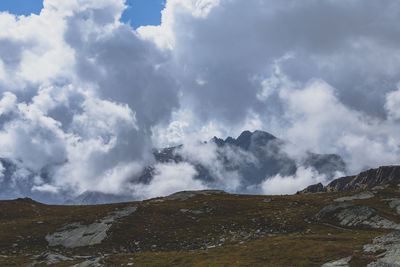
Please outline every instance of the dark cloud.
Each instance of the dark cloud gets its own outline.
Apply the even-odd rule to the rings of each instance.
[[[7,176],[8,192],[40,194],[44,198],[58,195],[75,195],[89,189],[109,193],[143,193],[142,197],[165,193],[173,189],[204,188],[204,184],[192,179],[196,172],[190,164],[156,165],[156,179],[149,185],[126,186],[127,181],[139,175],[143,167],[153,162],[151,148],[156,144],[168,145],[196,140],[207,140],[214,136],[238,135],[241,130],[261,128],[289,141],[286,153],[296,158],[308,151],[340,154],[354,172],[363,168],[398,162],[400,154],[399,121],[400,90],[398,84],[400,80],[400,25],[400,3],[394,0],[374,1],[353,0],[343,1],[218,0],[167,0],[161,26],[140,27],[137,31],[119,21],[125,6],[124,0],[80,0],[74,1],[46,0],[40,16],[17,17],[6,13],[0,13],[0,89],[3,94],[0,101],[0,156],[16,165],[14,173]],[[312,170],[300,168],[294,177],[276,176],[258,187],[280,188],[275,183],[302,184],[319,179]],[[225,176],[234,174],[221,173],[217,165],[212,165],[213,149],[202,151],[217,174]],[[195,159],[199,156],[195,147],[187,156]],[[220,183],[223,188],[235,188],[234,184]],[[166,186],[170,179],[174,185]]]
[[[372,165],[396,162],[399,158],[399,143],[394,131],[399,126],[387,116],[393,112],[396,95],[389,93],[398,91],[397,85],[400,80],[399,65],[400,51],[398,47],[400,9],[397,1],[291,1],[193,1],[169,0],[163,13],[163,24],[158,27],[143,27],[138,30],[142,37],[155,41],[161,48],[172,52],[172,63],[183,89],[182,106],[196,114],[190,117],[179,113],[175,114],[174,127],[181,124],[180,132],[191,132],[194,126],[200,133],[205,125],[218,132],[241,129],[251,121],[259,121],[256,125],[290,140],[308,149],[316,149],[320,152],[332,152],[341,154],[351,163],[353,172]],[[382,157],[368,156],[363,162],[361,154],[351,152],[349,140],[356,135],[366,147],[378,146],[378,151],[387,151],[384,161]],[[339,119],[334,113],[352,114]],[[310,113],[307,106],[315,107]]]

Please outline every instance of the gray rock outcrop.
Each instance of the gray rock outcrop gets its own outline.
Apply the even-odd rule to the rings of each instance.
[[[400,199],[393,199],[389,204],[390,207],[394,209],[396,209],[397,214],[399,214],[400,216]]]
[[[335,179],[326,186],[321,188],[319,184],[310,186],[303,190],[298,192],[298,194],[310,193],[327,192],[337,192],[355,190],[364,190],[370,188],[382,189],[386,188],[381,186],[394,181],[400,181],[400,166],[396,165],[390,166],[382,166],[378,168],[365,171],[353,176],[347,176]]]
[[[334,201],[339,202],[349,201],[356,200],[369,199],[374,197],[374,193],[367,191],[365,191],[358,194],[351,196],[342,197],[334,200]]]
[[[35,261],[32,263],[28,265],[28,267],[32,267],[38,264],[44,264],[48,265],[60,263],[60,262],[71,261],[75,259],[68,257],[67,257],[57,253],[45,252],[40,255],[35,257]]]
[[[326,190],[322,183],[318,183],[318,184],[311,185],[306,188],[302,190],[297,192],[296,194],[302,194],[319,193],[326,192]]]
[[[356,205],[351,203],[345,202],[338,202],[325,207],[316,215],[317,220],[324,221],[324,220],[331,221],[332,219],[337,221],[341,226],[351,227],[360,226],[364,226],[377,229],[393,229],[400,230],[400,225],[396,223],[384,218],[377,214],[377,211],[374,209],[364,205]]]
[[[400,266],[400,232],[396,231],[382,236],[377,237],[374,239],[372,244],[365,245],[363,249],[366,252],[371,252],[375,253],[381,251],[385,251],[378,255],[379,259],[378,260],[367,265],[369,267],[375,267],[388,266],[393,267]]]
[[[72,248],[88,246],[99,244],[107,237],[107,232],[111,227],[113,222],[117,219],[128,216],[136,211],[137,207],[132,206],[128,206],[121,210],[113,212],[108,215],[102,219],[98,221],[88,225],[84,225],[78,222],[65,225],[60,231],[55,233],[46,235],[46,239],[50,246],[62,246],[68,248]]]

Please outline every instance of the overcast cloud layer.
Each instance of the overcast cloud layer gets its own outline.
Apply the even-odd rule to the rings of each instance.
[[[149,185],[126,186],[126,181],[142,171],[143,166],[153,163],[151,148],[208,139],[215,135],[222,137],[236,136],[243,130],[262,129],[290,142],[286,152],[296,157],[308,150],[320,153],[337,153],[345,159],[351,173],[370,167],[399,163],[400,151],[400,46],[400,3],[395,0],[372,1],[358,0],[291,1],[269,0],[168,0],[162,14],[162,25],[141,27],[137,31],[119,21],[125,5],[123,0],[45,0],[42,13],[26,17],[0,12],[0,157],[9,159],[18,167],[11,177],[0,176],[0,182],[14,190],[15,195],[41,193],[49,197],[60,194],[67,198],[88,190],[139,195],[143,198],[166,194],[185,189],[203,189],[205,185],[193,179],[197,171],[189,163],[156,165],[157,176]],[[320,179],[312,170],[301,169],[294,177],[273,177],[259,186],[266,193],[290,193]],[[210,163],[215,156],[211,147],[202,160]],[[236,185],[221,181],[222,189],[233,189]],[[187,155],[199,156],[187,149]],[[227,180],[239,182],[243,177]]]

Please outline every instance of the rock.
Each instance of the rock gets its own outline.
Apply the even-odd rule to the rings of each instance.
[[[337,202],[350,201],[355,200],[368,199],[374,197],[374,195],[373,193],[368,191],[365,191],[358,194],[351,196],[344,197],[333,200]]]
[[[114,220],[124,217],[128,216],[136,211],[137,207],[132,206],[128,206],[121,210],[113,212],[97,222],[87,225],[83,225],[79,223],[75,223],[69,224],[63,227],[62,231],[51,234],[46,235],[46,239],[50,246],[57,246],[61,245],[67,248],[73,248],[93,245],[101,243],[107,236],[107,232],[111,227]]]
[[[347,190],[356,190],[370,188],[374,187],[378,185],[387,184],[387,183],[400,180],[400,166],[392,165],[394,166],[382,166],[376,169],[371,169],[367,171],[362,172],[355,176],[350,176],[339,178],[335,180],[326,186],[327,192],[337,192]]]
[[[372,188],[374,190],[382,190],[386,188],[390,182],[396,181],[400,180],[400,166],[382,166],[376,169],[372,169],[362,172],[357,175],[349,176],[342,177],[334,180],[325,187],[321,186],[323,184],[318,184],[312,185],[301,191],[297,192],[297,194],[315,193],[322,192],[335,192],[355,190],[363,190],[368,188]]]
[[[393,200],[389,203],[389,205],[390,207],[396,209],[397,214],[399,214],[400,216],[400,199],[395,199]]]
[[[388,186],[388,184],[384,184],[386,185],[381,185],[373,187],[372,190],[376,190],[374,191],[379,190],[383,190],[387,188]]]
[[[332,221],[332,219],[336,220],[340,225],[350,227],[361,226],[365,226],[377,229],[393,229],[400,230],[400,225],[394,222],[388,220],[378,215],[375,209],[362,205],[356,205],[351,203],[345,202],[338,202],[325,207],[316,215],[317,220],[321,220]]]
[[[342,177],[334,180],[327,185],[326,187],[326,191],[329,192],[336,192],[343,191],[346,186],[351,183],[351,181],[357,176],[345,176],[347,177]]]
[[[299,191],[295,194],[304,194],[317,193],[326,192],[326,190],[322,184],[323,183],[319,183],[317,184],[311,185],[301,191]]]
[[[344,258],[334,261],[323,264],[322,267],[345,267],[349,266],[349,263],[352,257],[350,256],[351,257]]]
[[[164,199],[169,200],[184,200],[200,195],[210,196],[211,195],[215,195],[228,194],[224,191],[220,190],[200,190],[198,191],[183,191],[172,194],[166,197],[164,197]]]
[[[273,200],[269,198],[265,199],[264,199],[261,201],[265,203],[269,203]]]
[[[101,261],[102,257],[98,257],[90,259],[78,264],[76,264],[70,267],[101,267],[104,265],[100,264],[100,259]]]
[[[46,252],[36,257],[35,260],[40,263],[44,263],[48,265],[53,264],[60,263],[58,262],[70,261],[74,259],[64,256],[63,255],[54,253]]]
[[[204,212],[200,210],[191,210],[190,212],[195,215],[203,214]]]
[[[375,253],[381,251],[385,251],[378,256],[380,257],[378,260],[367,265],[368,267],[391,266],[400,266],[400,232],[396,231],[382,236],[377,237],[374,239],[372,244],[365,245],[363,249],[366,252],[371,252]]]

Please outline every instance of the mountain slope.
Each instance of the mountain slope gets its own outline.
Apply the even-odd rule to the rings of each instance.
[[[89,206],[48,206],[26,199],[0,201],[0,266],[69,266],[80,263],[87,264],[82,266],[304,266],[318,266],[331,261],[346,261],[351,266],[363,266],[378,261],[389,265],[400,258],[391,254],[398,248],[387,244],[399,244],[400,238],[394,230],[400,229],[400,192],[395,182],[367,192],[351,191],[301,195],[273,196],[237,195],[214,191],[181,192],[164,198],[159,198],[138,202]]]
[[[357,175],[338,178],[332,181],[325,187],[321,184],[312,185],[297,193],[309,193],[332,192],[336,192],[352,190],[356,190],[372,188],[372,187],[393,182],[400,182],[400,166],[394,165],[390,166],[382,166],[378,168],[364,171]]]

